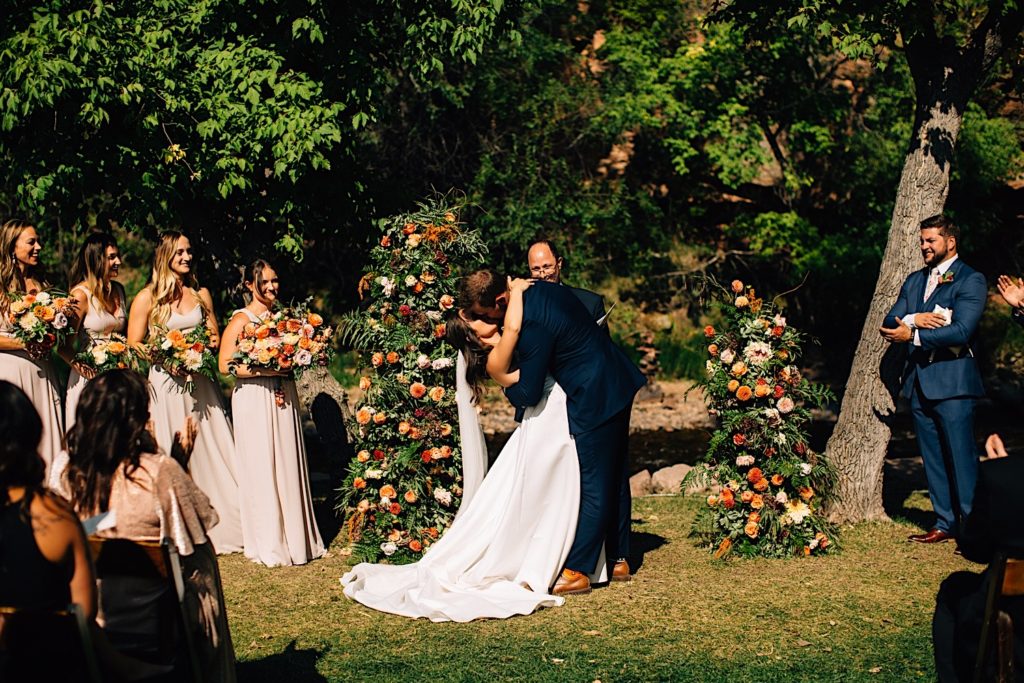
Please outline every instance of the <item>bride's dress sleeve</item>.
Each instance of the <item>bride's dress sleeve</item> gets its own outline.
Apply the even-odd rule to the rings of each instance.
[[[473,392],[465,378],[466,366],[463,354],[459,351],[456,367],[456,398],[458,410],[460,440],[463,468],[463,494],[460,509],[464,509],[475,494],[487,471],[488,459],[485,438],[472,400]]]

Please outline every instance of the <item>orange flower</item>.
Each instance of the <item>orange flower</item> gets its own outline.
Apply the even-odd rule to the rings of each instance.
[[[731,282],[731,288],[734,294],[738,294],[743,291],[744,285],[742,281],[736,279]]]
[[[740,295],[736,298],[734,303],[737,308],[743,308],[749,305],[749,299],[745,296]]]
[[[762,492],[766,491],[769,487],[769,483],[768,479],[763,478],[758,480],[754,485],[755,490]]]
[[[386,235],[383,235],[380,241],[380,245],[385,248],[390,246],[391,242],[390,237]]]
[[[780,474],[774,474],[771,478],[772,485],[777,486],[781,486],[784,482],[784,477]]]
[[[727,386],[727,390],[731,393],[735,393],[740,385],[738,380],[733,379],[728,382]]]
[[[714,326],[709,325],[704,328],[704,333],[707,338],[713,338],[716,333]]]
[[[731,509],[735,506],[735,502],[733,493],[731,490],[726,488],[721,491],[720,495],[720,499],[724,507]]]
[[[756,467],[753,467],[748,471],[747,476],[747,480],[751,483],[755,483],[763,478],[763,473],[761,469]]]
[[[449,310],[453,307],[455,302],[453,297],[449,294],[445,294],[440,297],[439,302],[439,306],[442,311],[445,311]]]
[[[398,515],[401,511],[401,506],[397,503],[391,503],[389,510],[393,515]]]
[[[358,511],[364,513],[369,509],[370,505],[369,500],[363,499],[358,503],[357,508]]]
[[[409,490],[404,494],[404,498],[406,502],[411,504],[417,502],[417,496],[415,492]]]
[[[441,401],[445,394],[445,388],[438,386],[436,386],[430,389],[429,395],[430,399],[436,402]]]
[[[803,500],[808,501],[814,496],[814,490],[810,487],[806,486],[799,488],[799,495]]]
[[[452,426],[448,424],[442,424],[440,431],[440,435],[443,437],[449,436],[453,430]]]
[[[435,338],[439,339],[444,337],[446,333],[446,326],[443,324],[439,324],[435,326],[434,333]]]
[[[759,494],[755,494],[751,501],[751,507],[756,510],[762,509],[764,504],[763,496]]]
[[[714,554],[714,559],[720,559],[724,557],[730,551],[732,546],[732,541],[728,538],[723,539],[723,540]]]
[[[302,322],[296,319],[289,318],[286,322],[286,327],[288,332],[294,333],[299,332],[302,328]]]
[[[737,398],[741,401],[746,401],[750,399],[752,395],[751,389],[747,386],[744,385],[739,387],[736,392]]]
[[[401,421],[398,426],[398,430],[399,434],[404,435],[408,433],[411,427],[410,423],[406,421]]]
[[[748,369],[746,365],[743,361],[737,361],[732,365],[731,370],[732,374],[737,378],[741,377],[747,373]]]
[[[369,377],[360,377],[359,384],[359,388],[364,391],[368,390],[371,386],[371,381]]]
[[[420,541],[414,539],[414,540],[410,541],[409,545],[409,549],[414,552],[420,552],[422,549],[422,545]]]
[[[381,497],[385,497],[390,499],[396,497],[397,495],[396,489],[390,484],[387,484],[380,488],[380,493]]]
[[[821,532],[817,532],[815,537],[818,541],[818,548],[824,549],[828,546],[830,542],[826,535]]]
[[[410,235],[416,231],[416,227],[415,223],[410,222],[405,224],[402,231],[404,235]]]
[[[707,504],[709,507],[713,507],[718,504],[718,499],[715,495],[711,495],[707,497]]]
[[[257,339],[266,339],[270,334],[270,330],[266,325],[261,325],[256,331],[255,335]]]
[[[418,440],[422,438],[422,432],[419,428],[415,427],[411,427],[408,436],[414,440]]]
[[[437,539],[439,535],[439,530],[435,527],[430,527],[425,530],[426,534],[432,538]]]
[[[752,539],[757,539],[759,532],[759,528],[757,522],[749,522],[744,526],[744,531],[747,536]]]
[[[741,501],[744,503],[749,503],[753,498],[754,494],[751,490],[746,490],[741,493]]]
[[[748,521],[757,524],[761,520],[761,516],[757,511],[751,512],[748,516]]]
[[[386,358],[387,362],[391,364],[396,364],[399,360],[399,355],[396,351],[392,351],[387,353]]]
[[[370,453],[366,450],[361,450],[357,455],[358,462],[363,463],[367,462],[370,458]]]
[[[310,312],[307,315],[307,322],[314,327],[317,327],[323,324],[323,320],[322,316],[316,313]]]
[[[378,425],[383,424],[387,419],[387,414],[383,412],[378,412],[373,414],[373,422]]]
[[[115,354],[119,354],[123,353],[126,349],[126,345],[124,343],[116,341],[111,341],[107,346],[107,350],[111,353]]]
[[[360,477],[356,477],[353,481],[353,486],[357,489],[362,489],[366,487],[366,481]]]
[[[356,414],[356,419],[359,424],[364,425],[368,424],[372,420],[373,414],[368,408],[364,407],[358,410]]]
[[[787,360],[789,356],[788,350],[784,349],[779,349],[776,354],[779,359],[783,360]]]
[[[168,331],[167,338],[176,349],[183,349],[185,345],[185,339],[180,330],[175,329]]]
[[[424,290],[425,286],[422,282],[417,282],[413,287],[413,292],[417,294],[421,293]]]
[[[719,347],[715,344],[710,344],[707,348],[709,355],[713,357],[717,356],[719,352]]]
[[[384,361],[384,354],[380,352],[374,352],[371,358],[371,362],[374,367],[379,367]],[[301,339],[300,341],[300,347],[301,345]]]
[[[410,393],[412,397],[417,399],[421,398],[425,395],[427,391],[427,387],[423,384],[419,382],[415,382],[410,385]]]
[[[808,546],[804,546],[803,549],[803,554],[804,556],[808,556],[811,554],[811,550]]]
[[[769,395],[771,393],[771,389],[765,382],[764,384],[760,379],[754,388],[754,395],[759,398],[762,398]]]

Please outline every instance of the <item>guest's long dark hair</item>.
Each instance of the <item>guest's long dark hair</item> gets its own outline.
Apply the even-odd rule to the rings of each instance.
[[[125,370],[110,370],[91,380],[83,389],[76,412],[76,422],[67,435],[67,447],[69,458],[67,478],[72,504],[78,514],[97,514],[108,510],[112,481],[118,469],[123,466],[125,475],[129,480],[140,465],[141,455],[148,453],[158,453],[158,448],[154,438],[147,428],[149,416],[149,393],[145,380],[136,373]]]
[[[42,422],[35,408],[24,392],[14,384],[0,379],[0,509],[10,504],[8,489],[12,487],[24,487],[27,491],[22,503],[27,505],[32,498],[31,493],[42,491],[45,472],[45,465],[38,452],[43,430]]]
[[[459,309],[454,309],[448,317],[446,324],[446,340],[458,350],[462,352],[466,362],[466,379],[473,392],[473,404],[478,403],[483,393],[484,383],[488,378],[486,366],[489,349],[483,344],[467,322],[462,317],[459,313]]]
[[[262,258],[256,258],[255,260],[240,269],[241,273],[241,277],[239,282],[236,286],[234,292],[237,298],[246,306],[251,302],[252,294],[249,288],[249,284],[255,284],[257,292],[262,292],[264,284],[263,275],[264,268],[274,269],[270,262]]]

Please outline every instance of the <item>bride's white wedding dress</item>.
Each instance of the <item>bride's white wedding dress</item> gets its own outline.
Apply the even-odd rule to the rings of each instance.
[[[419,562],[407,565],[359,564],[341,578],[346,596],[374,609],[409,617],[462,622],[483,618],[503,618],[532,612],[541,607],[562,605],[564,600],[549,593],[574,540],[579,504],[579,466],[574,442],[569,435],[565,393],[549,378],[543,400],[526,412],[521,426],[513,433],[492,468],[469,499],[465,499],[453,525]],[[459,410],[467,495],[486,455],[475,411]],[[461,408],[466,408],[468,390],[458,392]],[[462,380],[461,363],[457,371]]]

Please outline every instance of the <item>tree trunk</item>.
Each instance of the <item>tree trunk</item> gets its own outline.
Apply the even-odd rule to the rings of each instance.
[[[937,45],[913,46],[908,44],[907,51],[917,90],[917,107],[910,149],[906,157],[897,192],[888,239],[871,304],[856,351],[836,427],[827,445],[827,454],[838,471],[838,501],[830,512],[832,519],[839,522],[886,519],[882,497],[883,466],[891,433],[890,424],[894,413],[905,349],[886,343],[878,334],[882,320],[897,298],[901,285],[910,273],[923,266],[919,246],[919,223],[926,218],[941,213],[948,193],[951,161],[968,96],[978,81],[978,73],[970,74],[962,59],[953,69],[950,65],[914,64],[914,46],[922,53],[941,50]]]

